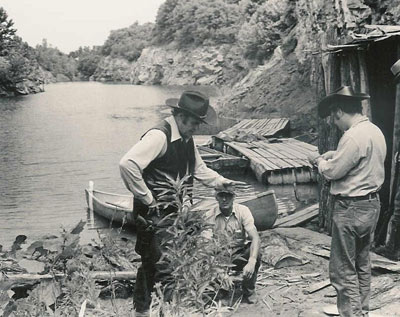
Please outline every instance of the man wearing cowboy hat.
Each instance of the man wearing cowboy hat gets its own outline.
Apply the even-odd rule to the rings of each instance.
[[[161,234],[149,230],[151,221],[157,221],[164,216],[176,211],[176,207],[170,206],[154,213],[150,212],[154,210],[163,193],[169,189],[163,185],[168,178],[176,179],[189,175],[188,183],[193,183],[193,177],[210,187],[222,187],[236,183],[241,183],[223,177],[211,169],[207,168],[194,144],[192,136],[200,124],[205,122],[206,115],[209,108],[209,99],[202,93],[195,91],[184,91],[179,100],[169,99],[167,104],[172,108],[172,116],[167,118],[146,132],[138,143],[133,146],[120,161],[121,176],[126,186],[134,195],[134,213],[137,218],[137,233],[136,252],[141,255],[142,265],[139,269],[137,275],[134,294],[134,304],[137,312],[147,312],[151,301],[151,294],[155,282],[163,280],[156,263],[160,259],[162,251],[160,245],[162,238]]]
[[[243,302],[250,304],[257,302],[255,290],[257,275],[261,262],[261,257],[259,253],[260,245],[260,238],[254,223],[254,219],[250,210],[246,206],[234,203],[235,195],[235,186],[228,186],[223,188],[217,188],[215,196],[219,205],[206,213],[207,222],[213,227],[212,231],[207,231],[206,236],[210,237],[214,234],[220,234],[227,235],[232,238],[233,246],[237,249],[235,253],[241,256],[239,259],[233,261],[234,266],[233,270],[243,272],[242,288],[243,294]]]
[[[371,266],[369,253],[380,210],[380,203],[378,192],[384,180],[384,162],[386,154],[386,145],[384,136],[379,128],[362,115],[362,109],[361,100],[370,98],[367,94],[355,93],[351,87],[343,86],[320,101],[318,105],[318,112],[320,117],[324,118],[330,115],[333,119],[335,125],[344,133],[340,140],[336,151],[330,151],[320,156],[309,157],[310,161],[317,166],[320,173],[331,182],[330,193],[335,197],[335,205],[332,214],[332,232],[331,253],[329,267],[330,279],[337,292],[337,306],[341,316],[368,316],[370,292]]]

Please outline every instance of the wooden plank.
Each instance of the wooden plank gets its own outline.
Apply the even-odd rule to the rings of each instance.
[[[274,152],[270,150],[272,149],[267,150],[266,148],[256,148],[258,149],[254,149],[254,152],[267,161],[272,162],[276,165],[279,166],[279,169],[299,167],[303,165],[296,165],[296,163],[293,164],[293,159],[288,158],[280,156],[279,157],[279,153]]]
[[[285,162],[286,162],[288,167],[301,167],[305,165],[301,163],[298,162],[303,160],[305,160],[305,156],[302,158],[297,157],[292,151],[288,148],[286,143],[268,143],[270,144],[263,142],[253,142],[254,144],[259,146],[259,148],[263,150],[266,154],[280,159]],[[308,166],[308,161],[307,164]]]
[[[309,288],[307,289],[307,293],[310,294],[314,293],[327,287],[331,284],[329,279],[327,279],[325,280],[311,284]]]
[[[306,208],[296,212],[295,213],[277,220],[274,227],[283,227],[296,226],[296,222],[301,223],[308,220],[308,216],[310,220],[311,219],[316,216],[318,215],[319,204],[317,203]]]
[[[319,212],[319,207],[311,212],[293,220],[280,225],[280,227],[295,227],[300,225],[318,216]]]
[[[261,164],[265,163],[262,159],[262,157],[254,152],[254,151],[242,145],[235,142],[227,142],[226,144],[242,154],[248,158],[251,162],[253,161]],[[268,170],[271,170],[280,169],[280,167],[276,165],[271,162],[268,162],[271,164],[265,164],[268,166]]]
[[[293,150],[288,143],[280,143],[282,144],[277,144],[272,147],[272,148],[278,155],[285,156],[289,159],[293,160],[300,163],[298,163],[293,165],[295,167],[307,166],[311,166],[305,154],[302,154],[298,152]]]
[[[2,274],[0,277],[0,282],[7,284],[7,285],[26,284],[43,280],[50,280],[54,278],[61,278],[67,275],[63,273],[49,274],[40,274],[20,273],[17,274]],[[93,279],[98,280],[132,280],[136,279],[136,271],[114,271],[116,272],[108,271],[92,271],[88,273]]]
[[[358,50],[357,52],[359,65],[360,79],[360,92],[366,93],[369,94],[368,75],[367,75],[366,54],[365,50]],[[371,99],[367,99],[362,101],[363,113],[365,115],[372,121],[371,107],[370,100]]]

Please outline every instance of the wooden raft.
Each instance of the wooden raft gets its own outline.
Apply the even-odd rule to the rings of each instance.
[[[259,140],[271,137],[289,137],[290,125],[289,119],[285,118],[271,118],[269,119],[245,119],[212,137],[212,147],[220,151],[224,151],[224,143],[228,141],[248,142],[254,140]]]
[[[309,153],[319,154],[316,146],[290,138],[283,138],[281,139],[255,141],[247,143],[237,142],[226,142],[225,145],[227,153],[247,157],[250,161],[250,167],[259,181],[268,184],[290,184],[295,182],[302,183],[315,182],[317,178],[317,172],[309,162],[307,156]]]
[[[210,148],[206,146],[198,146],[198,148],[200,155],[208,167],[216,171],[221,174],[225,175],[230,174],[243,174],[246,172],[249,165],[249,160],[246,158],[236,156],[218,151]]]
[[[223,131],[225,134],[232,135],[239,133],[253,134],[257,134],[264,137],[272,137],[277,136],[278,133],[282,133],[282,131],[286,131],[289,127],[289,119],[285,118],[271,118],[267,119],[245,119],[236,124],[230,128]]]

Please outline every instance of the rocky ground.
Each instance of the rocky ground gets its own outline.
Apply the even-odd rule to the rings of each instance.
[[[77,315],[78,310],[85,311],[85,316],[134,316],[131,293],[133,284],[125,279],[118,279],[114,272],[114,282],[110,283],[112,272],[117,271],[129,272],[133,281],[139,262],[138,256],[133,251],[134,240],[119,237],[103,237],[101,245],[92,245],[76,246],[82,225],[69,232],[65,232],[59,237],[47,237],[28,246],[24,246],[24,238],[19,236],[10,251],[0,251],[0,270],[2,274],[0,290],[0,311],[3,316],[61,316],[60,309],[64,312],[64,316]],[[263,261],[257,280],[257,303],[233,305],[240,297],[240,291],[236,290],[231,296],[221,302],[221,314],[216,316],[288,316],[302,316],[307,317],[324,316],[324,309],[330,306],[334,308],[336,300],[335,290],[329,285],[328,265],[330,238],[323,233],[300,227],[296,228],[280,228],[268,230],[261,233]],[[400,316],[400,276],[400,264],[372,254],[373,277],[372,282],[371,316]],[[22,282],[21,277],[24,273],[38,278],[54,271],[63,272],[69,277],[61,277],[57,284],[52,279],[39,283],[25,280]],[[102,271],[110,274],[110,279],[97,277],[97,283],[87,274],[91,271]],[[288,251],[276,257],[282,245]],[[58,307],[54,307],[55,298],[58,298]],[[12,278],[16,274],[20,277],[19,281]]]

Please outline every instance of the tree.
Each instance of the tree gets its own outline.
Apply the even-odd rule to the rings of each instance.
[[[1,7],[0,8],[0,56],[3,56],[7,54],[7,49],[12,45],[13,41],[16,31],[17,30],[13,28],[14,23],[12,19],[8,19],[8,15],[5,10]]]
[[[59,74],[65,75],[67,77],[72,81],[76,75],[77,71],[77,63],[75,59],[63,53],[59,50],[49,45],[46,39],[43,39],[42,44],[36,46],[35,52],[36,56],[35,57],[39,64],[46,70],[52,73],[55,77]]]
[[[240,27],[241,20],[239,14],[239,6],[236,1],[220,0],[167,0],[160,8],[157,15],[154,31],[155,44],[162,44],[174,41],[178,43],[180,47],[188,45],[192,45],[196,46],[229,43],[234,43],[236,40],[236,35]]]
[[[283,36],[289,32],[297,22],[295,18],[294,11],[295,3],[288,0],[284,1],[276,2],[273,5],[267,1],[258,7],[251,17],[249,21],[244,23],[241,28],[238,37],[238,42],[243,51],[246,58],[257,60],[260,63],[271,56],[275,48],[281,44]]]
[[[148,23],[141,25],[136,22],[129,27],[112,31],[111,33],[105,42],[102,48],[102,54],[105,56],[117,57],[121,57],[129,61],[134,61],[138,59],[143,49],[150,44],[150,40],[154,24]]]

